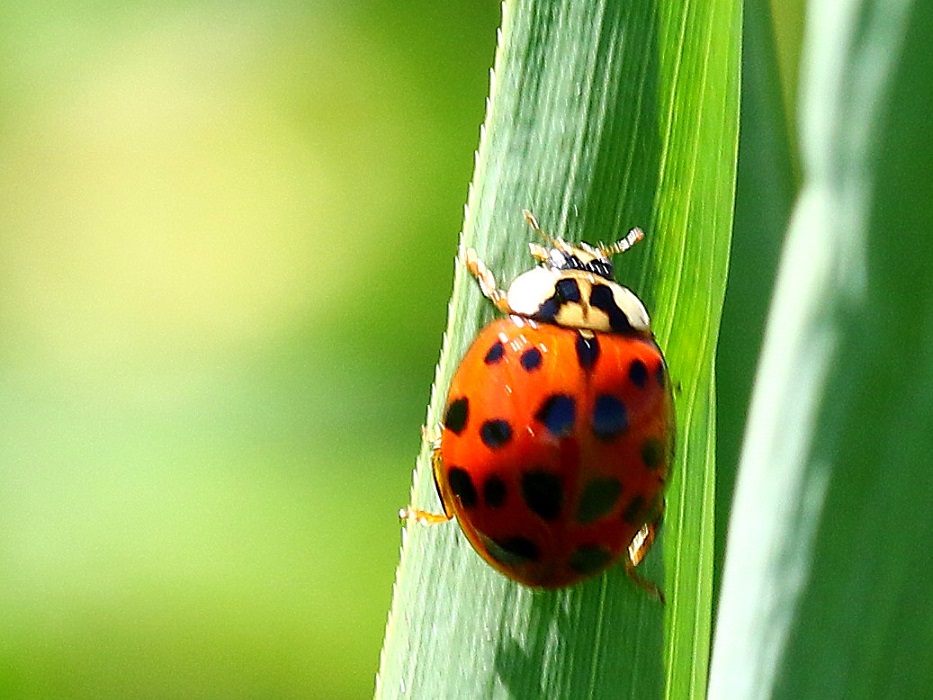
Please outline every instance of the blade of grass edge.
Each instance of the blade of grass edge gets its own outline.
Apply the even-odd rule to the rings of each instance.
[[[686,9],[677,3],[567,2],[518,2],[505,4],[491,93],[464,225],[463,244],[474,246],[505,283],[529,263],[525,246],[531,237],[520,217],[521,208],[533,209],[547,230],[570,239],[612,239],[635,223],[648,230],[649,240],[620,261],[621,277],[655,312],[655,328],[683,394],[678,399],[681,449],[669,501],[663,560],[654,552],[643,565],[647,576],[661,581],[662,563],[667,569],[668,611],[633,588],[619,568],[571,590],[547,593],[520,588],[489,569],[469,548],[455,526],[406,528],[376,688],[376,697],[564,697],[703,697],[708,653],[712,548],[713,416],[712,364],[728,261],[737,136],[740,5],[732,0],[719,0]],[[458,359],[479,327],[494,314],[460,266],[456,267],[449,322],[428,415],[429,426],[440,418],[446,385]],[[419,457],[412,497],[417,506],[438,510],[426,448]],[[662,620],[666,616],[669,642],[665,653]]]

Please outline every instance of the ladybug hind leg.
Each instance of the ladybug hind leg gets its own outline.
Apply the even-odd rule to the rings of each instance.
[[[441,465],[440,448],[441,442],[439,426],[432,430],[423,425],[422,430],[422,438],[430,444],[431,454],[432,472],[436,489],[444,510],[443,514],[433,513],[412,508],[413,507],[404,508],[399,511],[399,519],[407,521],[415,521],[424,526],[434,525],[450,521],[454,517],[443,497],[438,480],[438,475]]]
[[[630,580],[637,586],[659,601],[663,606],[665,603],[665,597],[659,586],[652,581],[642,576],[637,572],[636,568],[645,557],[656,539],[662,518],[660,514],[654,521],[644,524],[635,535],[628,548],[627,556],[624,561],[625,571]]]

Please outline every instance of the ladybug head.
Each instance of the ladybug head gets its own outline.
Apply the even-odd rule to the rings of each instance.
[[[530,244],[531,255],[552,270],[578,270],[592,273],[610,281],[614,280],[614,267],[610,256],[626,251],[645,236],[640,228],[632,228],[624,238],[609,246],[592,246],[584,242],[571,244],[559,238],[554,238],[542,230],[533,214],[525,210],[525,218],[535,231],[545,239],[549,247],[536,244]]]
[[[632,291],[614,281],[611,256],[626,250],[643,237],[641,229],[633,229],[625,238],[610,246],[594,246],[584,243],[571,244],[548,235],[541,230],[533,216],[525,211],[526,219],[547,242],[549,247],[531,243],[531,255],[542,264],[518,276],[507,290],[507,303],[512,314],[561,326],[606,332],[636,333],[650,336],[650,320],[644,305]]]

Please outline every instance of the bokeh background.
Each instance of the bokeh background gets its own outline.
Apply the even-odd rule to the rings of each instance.
[[[396,509],[405,503],[444,323],[455,248],[482,118],[499,17],[499,2],[470,0],[328,0],[225,3],[189,0],[155,3],[100,1],[89,3],[3,3],[0,7],[0,697],[367,697],[372,690],[400,540]]]

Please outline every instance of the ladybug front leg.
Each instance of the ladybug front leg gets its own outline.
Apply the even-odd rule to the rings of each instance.
[[[497,283],[494,275],[478,257],[474,249],[470,248],[462,251],[461,257],[465,262],[467,269],[477,280],[483,295],[493,302],[496,307],[505,314],[513,314],[507,298],[507,292],[497,287]]]
[[[422,427],[422,438],[430,443],[432,471],[437,492],[445,512],[442,514],[438,514],[411,508],[404,508],[399,511],[399,518],[403,520],[413,520],[424,526],[434,525],[450,521],[453,517],[444,499],[439,486],[438,475],[441,464],[440,449],[441,441],[438,430],[437,435],[433,436],[427,427]]]
[[[636,568],[645,557],[656,539],[663,515],[659,515],[653,522],[644,524],[636,534],[628,548],[627,557],[624,562],[626,574],[633,583],[663,604],[665,604],[665,596],[658,585],[637,573]]]

